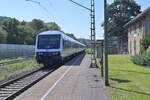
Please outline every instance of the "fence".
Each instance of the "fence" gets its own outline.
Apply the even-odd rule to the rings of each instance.
[[[34,56],[35,52],[35,46],[31,45],[22,45],[8,44],[0,44],[0,59],[10,58],[19,57],[23,57]]]
[[[108,49],[108,54],[119,54],[119,50],[118,47],[114,46],[109,46]],[[97,46],[96,50],[96,54],[98,58],[102,57],[102,52],[103,54],[104,48],[101,46]]]

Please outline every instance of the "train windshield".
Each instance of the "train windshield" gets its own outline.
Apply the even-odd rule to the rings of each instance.
[[[37,48],[40,49],[59,49],[60,47],[60,35],[41,35],[38,37],[38,41]]]

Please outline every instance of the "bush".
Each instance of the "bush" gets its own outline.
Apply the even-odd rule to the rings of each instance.
[[[147,66],[149,66],[150,68],[150,53],[146,52],[143,53],[143,54],[132,56],[131,59],[133,62],[134,63],[138,65]]]
[[[142,39],[142,49],[143,51],[147,50],[150,45],[150,32],[148,32],[146,37],[143,41]]]
[[[150,45],[149,48],[145,51],[148,53],[150,53]]]

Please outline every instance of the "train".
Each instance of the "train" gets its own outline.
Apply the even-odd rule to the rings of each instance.
[[[84,52],[84,50],[86,46],[87,45],[85,45],[74,39],[70,37],[62,32],[53,30],[49,30],[51,31],[46,31],[39,33],[36,37],[36,43],[35,50],[36,60],[39,64],[40,63],[44,64],[44,66],[49,66],[55,63],[63,63],[65,60],[82,52]]]

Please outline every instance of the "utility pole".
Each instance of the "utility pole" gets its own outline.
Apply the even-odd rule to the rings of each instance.
[[[91,0],[91,39],[92,45],[91,52],[92,50],[91,61],[91,67],[97,66],[95,65],[96,63],[96,57],[95,53],[96,51],[96,45],[95,41],[96,43],[95,32],[95,1],[93,0]]]
[[[108,21],[107,12],[107,0],[104,0],[104,58],[103,62],[104,60],[105,72],[105,85],[108,86],[109,86],[109,82],[108,71],[108,43],[107,45],[108,40],[108,36],[107,33],[108,35],[107,31],[108,33],[107,28],[107,19]]]
[[[91,21],[91,45],[92,43],[91,52],[92,50],[91,59],[91,67],[95,67],[96,65],[95,66],[96,62],[96,57],[95,53],[96,49],[96,45],[95,41],[96,43],[95,32],[95,0],[91,0],[91,8],[86,7],[72,0],[68,0],[75,4],[89,11],[90,11],[91,15],[90,13]]]
[[[102,53],[101,60],[101,76],[104,77],[104,72],[103,63],[104,59],[103,61],[104,57],[103,56],[104,52],[103,54],[104,49],[103,51],[104,47],[104,41],[102,39],[101,48],[101,55]]]

